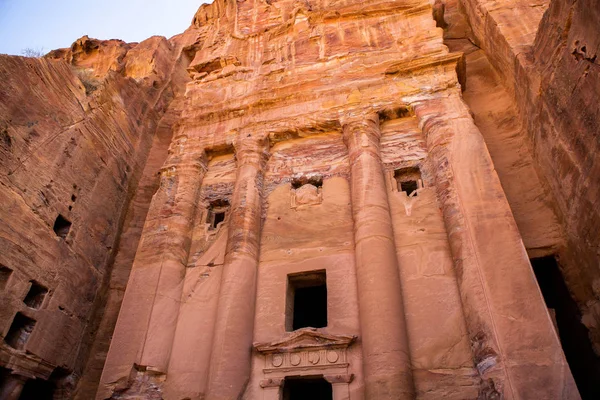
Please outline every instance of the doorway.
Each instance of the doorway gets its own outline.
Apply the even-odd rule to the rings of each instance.
[[[581,315],[578,307],[569,292],[554,255],[530,260],[537,280],[546,304],[551,314],[555,314],[555,320],[559,338],[567,361],[581,396],[583,400],[600,399],[600,359],[594,352],[587,327],[581,321]]]
[[[313,377],[286,377],[284,382],[283,395],[283,400],[333,400],[332,385],[321,376]]]

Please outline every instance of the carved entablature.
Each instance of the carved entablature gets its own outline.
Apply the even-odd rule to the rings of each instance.
[[[304,328],[299,330],[282,340],[270,343],[255,344],[254,348],[264,355],[265,366],[263,370],[266,375],[288,376],[297,375],[304,375],[308,373],[328,374],[332,373],[345,374],[348,368],[347,349],[356,338],[355,336],[326,334],[318,331],[314,328]]]

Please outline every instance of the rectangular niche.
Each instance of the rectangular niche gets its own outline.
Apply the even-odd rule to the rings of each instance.
[[[209,230],[217,230],[220,224],[224,222],[227,216],[230,206],[228,200],[216,200],[211,202],[208,210],[206,223],[209,224]]]
[[[417,189],[422,188],[421,173],[419,167],[409,167],[405,168],[398,169],[394,171],[394,178],[396,182],[397,186],[397,190],[400,192],[405,192],[407,196],[417,196]]]
[[[18,350],[23,350],[35,326],[36,322],[35,320],[26,316],[19,312],[15,316],[12,324],[10,328],[8,333],[5,338],[5,342],[10,346]]]
[[[321,204],[323,200],[322,189],[323,183],[323,179],[319,174],[314,176],[303,176],[295,178],[291,181],[291,185],[292,189],[291,194],[291,207],[295,209],[300,206]]]
[[[42,305],[46,295],[48,293],[48,289],[42,285],[37,282],[32,280],[30,289],[23,301],[28,307],[35,309],[39,309]]]
[[[11,276],[13,271],[9,268],[4,266],[5,265],[0,265],[0,290],[4,290],[6,287]]]
[[[327,307],[327,297],[326,274],[326,270],[319,270],[289,275],[288,274],[286,308],[286,331],[292,331],[306,327],[319,328],[326,327],[328,318]]]

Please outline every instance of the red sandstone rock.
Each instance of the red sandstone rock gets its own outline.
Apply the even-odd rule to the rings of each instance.
[[[598,225],[597,121],[600,111],[592,100],[599,95],[597,13],[592,0],[567,4],[475,0],[346,2],[216,1],[199,9],[188,31],[171,39],[153,37],[138,44],[81,38],[68,49],[55,50],[42,60],[0,56],[1,203],[0,264],[1,333],[0,364],[4,367],[0,398],[16,398],[36,385],[31,378],[50,379],[58,388],[54,397],[86,399],[279,399],[307,383],[293,378],[323,376],[314,383],[330,388],[332,399],[579,399],[579,395],[555,331],[564,339],[564,308],[544,302],[528,259],[555,255],[598,347]],[[571,364],[583,398],[598,390],[589,379],[600,365],[591,348],[586,350],[588,374]],[[299,318],[302,308],[313,320],[304,326]]]

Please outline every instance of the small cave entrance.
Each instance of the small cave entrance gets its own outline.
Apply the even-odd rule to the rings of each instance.
[[[44,301],[45,297],[48,292],[48,289],[37,282],[32,280],[30,289],[28,293],[23,301],[28,307],[35,309],[39,309]]]
[[[321,376],[311,377],[286,377],[284,382],[283,395],[282,400],[333,400],[333,396],[332,385]]]
[[[327,298],[326,275],[325,270],[298,274],[288,275],[288,283],[286,309],[286,331],[292,331],[306,327],[319,328],[327,327]]]
[[[66,218],[59,214],[56,219],[54,224],[53,229],[57,236],[61,237],[62,239],[66,238],[70,230],[72,223],[66,219]]]
[[[540,258],[531,259],[532,266],[547,307],[555,317],[558,333],[565,356],[583,400],[600,399],[600,358],[594,352],[589,336],[588,328],[581,322],[581,315],[576,303],[571,296],[554,255]]]

